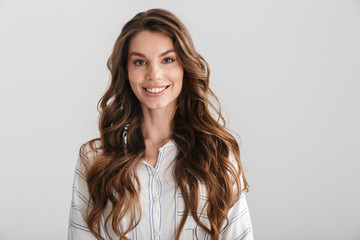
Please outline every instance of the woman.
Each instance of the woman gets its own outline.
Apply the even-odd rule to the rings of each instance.
[[[209,65],[195,50],[190,35],[182,23],[170,12],[160,9],[152,9],[138,14],[123,27],[108,63],[112,78],[110,86],[99,102],[100,114],[99,126],[100,138],[89,141],[81,147],[74,180],[73,197],[69,225],[69,239],[244,239],[253,239],[251,223],[244,194],[248,186],[244,176],[240,160],[239,146],[233,136],[211,115],[209,108],[214,109],[224,124],[223,116],[212,103],[209,98],[219,102],[209,87]]]

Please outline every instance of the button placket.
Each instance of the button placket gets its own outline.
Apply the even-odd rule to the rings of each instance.
[[[154,226],[154,230],[155,228],[154,235],[155,239],[160,239],[160,234],[159,229],[160,231],[160,225],[161,213],[159,199],[159,176],[155,169],[154,168],[153,175],[153,180],[154,186],[153,191],[154,189],[153,196],[153,208]]]
[[[161,221],[161,205],[159,200],[161,193],[160,178],[158,170],[159,170],[161,162],[163,155],[163,149],[160,149],[159,154],[158,163],[159,165],[152,169],[151,176],[152,174],[152,180],[153,186],[152,191],[153,189],[152,196],[153,196],[152,201],[152,209],[153,221],[154,227],[153,225],[154,232],[153,230],[153,235],[156,240],[160,239],[160,231],[161,225],[160,227]]]

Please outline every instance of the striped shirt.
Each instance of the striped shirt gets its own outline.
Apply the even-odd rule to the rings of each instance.
[[[173,176],[174,166],[174,160],[177,153],[177,148],[172,140],[171,140],[159,149],[159,154],[157,163],[155,168],[143,161],[139,165],[136,170],[139,177],[141,191],[139,192],[141,208],[141,216],[140,221],[137,227],[127,234],[128,238],[134,240],[166,240],[175,239],[176,233],[181,219],[184,214],[184,202],[180,191],[176,187],[176,183]],[[96,239],[90,232],[84,219],[87,207],[91,205],[90,198],[84,173],[84,167],[81,162],[80,158],[78,158],[74,179],[72,199],[69,222],[68,239],[83,240]],[[220,239],[233,240],[254,240],[251,221],[245,196],[243,192],[242,195],[233,207],[229,210],[228,215],[229,224],[220,232]],[[179,239],[189,240],[194,239],[210,239],[207,233],[197,225],[191,214],[189,214]],[[109,234],[108,236],[105,231],[105,220],[112,208],[109,203],[101,218],[99,227],[101,236],[105,239],[119,239],[112,230],[111,223],[107,225]],[[206,202],[207,197],[203,186],[200,191],[199,200],[200,206]],[[120,221],[120,229],[126,229],[130,219],[126,217]],[[209,228],[209,221],[206,214],[201,214],[200,220]],[[135,214],[135,218],[140,217]],[[89,156],[85,157],[90,160]]]

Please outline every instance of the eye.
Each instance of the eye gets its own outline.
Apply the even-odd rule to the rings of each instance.
[[[162,61],[165,63],[170,63],[174,61],[174,59],[170,58],[166,58]]]
[[[134,63],[135,65],[140,66],[147,64],[144,62],[146,61],[140,60],[135,60]]]

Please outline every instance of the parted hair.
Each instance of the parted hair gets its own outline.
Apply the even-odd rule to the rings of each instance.
[[[125,24],[117,40],[107,64],[111,74],[111,81],[109,87],[98,103],[100,137],[83,144],[80,149],[80,157],[86,168],[86,176],[92,207],[88,209],[85,219],[92,234],[98,239],[103,239],[100,235],[99,225],[102,214],[107,206],[111,205],[111,211],[105,220],[105,230],[108,234],[110,226],[119,239],[127,239],[126,234],[136,227],[140,220],[141,212],[139,195],[140,187],[139,178],[136,174],[136,166],[145,155],[145,145],[141,127],[142,113],[139,101],[134,94],[130,86],[127,72],[128,52],[129,41],[138,33],[142,31],[150,31],[161,32],[172,39],[177,56],[184,69],[183,86],[177,101],[176,109],[172,122],[172,138],[178,150],[174,163],[174,177],[177,187],[183,196],[185,213],[190,212],[199,227],[208,233],[212,239],[218,239],[222,228],[230,223],[227,216],[229,210],[239,198],[242,192],[248,190],[248,185],[246,181],[241,163],[239,146],[236,140],[226,127],[218,99],[209,87],[210,70],[207,62],[196,51],[189,33],[181,21],[169,11],[162,9],[151,9],[145,12],[140,12]],[[205,206],[200,208],[199,198],[201,187],[205,188],[207,195],[207,200]],[[176,239],[179,239],[188,215],[184,213],[177,230]],[[130,220],[125,228],[120,229],[120,222],[126,215]],[[198,212],[207,213],[208,223],[204,224],[199,217]],[[97,153],[90,165],[86,157],[89,152]]]

